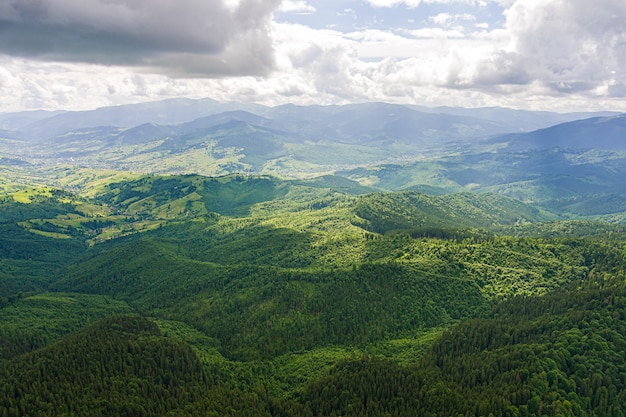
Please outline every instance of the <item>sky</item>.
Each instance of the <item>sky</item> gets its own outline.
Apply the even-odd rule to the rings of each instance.
[[[617,0],[132,0],[0,0],[0,112],[31,110],[77,110],[174,98],[202,98],[269,105],[292,104],[339,104],[374,101],[431,106],[480,107],[498,106],[522,109],[560,111],[626,110],[626,0]]]

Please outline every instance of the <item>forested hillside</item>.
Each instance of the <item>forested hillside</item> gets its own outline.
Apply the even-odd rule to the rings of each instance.
[[[455,415],[546,416],[624,415],[626,405],[626,388],[624,378],[626,367],[624,356],[626,345],[624,320],[626,311],[624,275],[616,279],[590,282],[580,288],[572,288],[540,298],[516,298],[504,303],[485,318],[463,322],[441,336],[417,363],[405,364],[369,356],[353,361],[345,361],[336,366],[328,376],[309,384],[303,398],[315,415],[401,415],[446,416]]]
[[[590,220],[563,219],[556,213],[496,194],[459,193],[434,195],[413,191],[381,193],[348,179],[329,176],[308,180],[281,180],[273,177],[234,175],[225,177],[133,175],[127,178],[95,172],[91,179],[62,191],[46,187],[16,187],[6,191],[0,205],[2,217],[0,240],[0,415],[271,415],[275,416],[454,415],[591,415],[622,416],[626,411],[626,327],[626,245],[624,225]]]

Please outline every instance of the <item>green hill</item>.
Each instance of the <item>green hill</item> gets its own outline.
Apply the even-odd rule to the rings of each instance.
[[[516,298],[502,304],[486,318],[465,322],[444,333],[417,363],[406,365],[374,357],[367,357],[338,364],[328,376],[312,382],[305,390],[301,401],[308,405],[316,416],[349,415],[447,416],[452,415],[537,416],[578,416],[593,415],[622,416],[626,406],[626,384],[624,380],[626,341],[625,337],[626,289],[623,271],[619,275],[584,281],[544,297]]]
[[[77,205],[66,201],[68,193],[47,188],[37,189],[30,188],[0,197],[0,303],[6,302],[6,298],[22,292],[41,289],[50,282],[62,267],[84,251],[86,247],[84,240],[74,238],[68,232],[72,233],[67,226],[62,227],[49,223],[55,219],[81,218]]]
[[[96,176],[84,184],[90,196],[44,188],[8,193],[0,206],[5,213],[0,236],[3,292],[0,302],[0,412],[9,415],[266,415],[289,416],[373,415],[621,415],[624,392],[624,284],[626,265],[623,227],[592,221],[552,221],[557,216],[498,194],[427,194],[411,191],[377,194],[353,181],[331,176],[296,181],[265,177],[139,176],[123,181]]]
[[[457,153],[434,155],[421,161],[402,164],[389,164],[345,170],[337,173],[355,181],[385,190],[422,190],[431,195],[466,192],[506,196],[568,218],[590,219],[602,214],[625,213],[626,207],[623,197],[625,190],[623,179],[626,172],[626,160],[624,152],[615,150],[555,148],[538,150],[530,149],[515,151],[505,151],[497,144],[490,148],[478,146]]]
[[[387,340],[397,340],[443,327],[480,313],[497,301],[515,295],[543,294],[583,275],[586,269],[584,258],[570,242],[498,237],[475,228],[485,224],[506,224],[523,219],[542,218],[540,212],[509,199],[493,196],[452,195],[435,197],[414,193],[349,196],[324,189],[299,186],[284,192],[284,196],[250,206],[251,215],[244,217],[197,215],[196,221],[172,221],[152,230],[96,246],[82,259],[68,266],[52,289],[104,295],[125,301],[139,312],[189,324],[219,342],[221,354],[234,360],[256,360],[304,350],[341,345],[364,347]],[[157,193],[119,198],[127,208],[139,201],[163,199],[162,207],[181,183],[177,177],[170,183],[151,180],[145,188]],[[360,224],[370,225],[383,216],[393,217],[392,230],[407,229],[407,233],[382,235],[362,229]],[[420,225],[413,221],[420,214],[434,226],[428,233],[410,237]],[[248,180],[228,179],[225,188],[245,186]],[[369,207],[369,219],[361,218],[363,207]],[[191,185],[185,185],[180,195],[189,195]],[[285,189],[289,184],[275,183],[273,189]],[[154,184],[170,184],[166,190],[156,189]],[[206,189],[198,186],[192,193],[202,194]],[[154,205],[152,213],[158,213],[160,206]]]
[[[460,322],[436,340],[425,354],[407,362],[375,354],[332,354],[328,348],[322,357],[337,364],[311,378],[286,398],[274,385],[296,380],[289,369],[302,369],[303,361],[313,363],[320,361],[308,351],[283,356],[268,362],[268,357],[245,364],[236,362],[206,365],[177,337],[165,337],[153,323],[137,318],[113,318],[67,337],[49,347],[11,360],[0,367],[3,384],[0,394],[8,415],[22,415],[45,409],[51,416],[74,411],[83,415],[164,415],[169,412],[184,415],[214,412],[220,415],[285,415],[297,416],[366,415],[466,415],[622,415],[626,389],[622,376],[626,369],[624,316],[626,309],[625,264],[623,246],[576,241],[570,243],[590,267],[584,278],[574,280],[559,291],[539,296],[513,298],[495,307],[482,318]],[[350,304],[353,290],[336,295],[344,304]],[[238,322],[263,327],[244,315]],[[245,382],[246,369],[257,372],[252,381]],[[367,308],[357,303],[358,310],[343,312],[366,314]],[[284,297],[280,303],[288,309],[295,309]],[[220,321],[224,317],[211,315],[210,321]],[[283,295],[294,290],[281,287]],[[245,305],[238,305],[237,312],[245,311]],[[359,321],[346,322],[348,329]],[[54,376],[53,383],[48,383],[48,375]],[[369,297],[361,288],[360,297]]]
[[[71,293],[40,293],[31,295],[23,295],[8,297],[0,309],[0,363],[16,356],[45,346],[59,339],[65,335],[79,330],[88,324],[99,320],[105,317],[118,314],[129,314],[133,310],[125,303],[108,297]]]
[[[413,191],[394,193],[379,193],[371,195],[359,200],[356,207],[356,214],[367,221],[364,226],[369,230],[379,233],[387,233],[391,231],[408,230],[452,229],[473,228],[489,229],[494,226],[543,221],[556,218],[554,216],[512,199],[495,194],[474,194],[466,193],[435,196],[420,193]]]
[[[266,405],[252,394],[246,394],[231,388],[220,386],[206,373],[194,351],[187,345],[163,336],[155,323],[137,317],[124,316],[110,318],[67,337],[51,346],[15,359],[0,368],[0,408],[6,416],[43,415],[125,416],[196,415],[200,412],[204,415],[271,415]]]
[[[267,177],[245,177],[237,175],[221,178],[211,178],[196,176],[174,176],[170,177],[148,176],[134,181],[110,184],[107,192],[100,196],[101,200],[127,212],[145,215],[159,209],[163,214],[172,216],[190,211],[200,214],[212,212],[227,215],[246,215],[251,206],[259,202],[268,201],[284,196],[288,188],[278,180]],[[180,209],[178,213],[174,211]]]

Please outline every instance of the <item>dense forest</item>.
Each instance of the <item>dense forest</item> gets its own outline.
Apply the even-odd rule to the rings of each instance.
[[[98,179],[74,193],[46,187],[26,187],[6,193],[0,201],[0,416],[120,415],[161,416],[624,416],[626,412],[626,245],[624,225],[573,219],[496,194],[426,194],[415,191],[381,194],[335,176],[293,181],[238,175],[215,178],[184,176],[143,176],[122,181]]]

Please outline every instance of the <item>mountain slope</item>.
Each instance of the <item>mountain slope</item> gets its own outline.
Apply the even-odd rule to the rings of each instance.
[[[114,415],[273,415],[284,416],[367,415],[449,415],[450,411],[465,415],[544,415],[550,410],[566,415],[620,415],[623,394],[624,342],[624,227],[588,222],[537,223],[551,218],[540,210],[500,195],[467,193],[428,195],[414,191],[379,194],[348,179],[330,176],[298,181],[236,175],[214,179],[195,175],[162,176],[148,175],[110,182],[97,175],[87,182],[91,198],[45,188],[13,192],[4,201],[6,233],[0,235],[1,243],[32,235],[40,246],[24,254],[0,253],[0,267],[16,280],[35,282],[26,294],[5,285],[6,296],[0,298],[0,411],[12,415],[47,414]]]
[[[602,149],[618,151],[626,151],[626,114],[610,117],[599,117],[574,121],[519,135],[507,137],[510,141],[507,150],[512,151],[518,151],[536,149],[564,148],[569,149]]]
[[[45,117],[47,113],[32,115],[32,123],[4,135],[21,139],[0,139],[0,162],[11,179],[33,178],[45,184],[60,164],[76,167],[162,174],[197,174],[215,176],[234,174],[265,174],[288,178],[308,178],[325,175],[341,175],[358,181],[361,185],[385,190],[420,189],[438,193],[480,190],[501,193],[527,202],[540,203],[565,215],[604,214],[622,216],[618,206],[614,212],[584,207],[586,202],[624,192],[616,185],[624,174],[619,160],[623,158],[624,115],[574,121],[546,128],[549,123],[586,116],[537,113],[538,120],[529,119],[532,113],[501,109],[431,109],[382,103],[366,103],[338,106],[303,106],[285,105],[274,108],[233,103],[219,103],[208,100],[172,100],[146,104],[103,108],[88,112],[69,112]],[[538,126],[544,129],[520,134]],[[562,199],[577,199],[570,204]]]
[[[386,233],[392,231],[411,230],[479,228],[486,229],[499,225],[508,225],[518,223],[543,221],[555,218],[537,209],[514,200],[494,194],[451,194],[440,196],[432,196],[412,191],[401,192],[386,194],[380,193],[361,199],[356,206],[356,213],[368,222],[365,227],[379,233]]]
[[[510,295],[544,293],[581,275],[586,267],[574,248],[558,242],[537,242],[529,256],[530,245],[472,230],[457,230],[543,219],[541,212],[503,197],[464,194],[434,197],[416,193],[343,195],[334,190],[266,179],[225,178],[219,180],[188,176],[168,179],[147,177],[135,182],[114,185],[105,200],[112,205],[150,220],[164,215],[168,204],[175,213],[184,206],[184,215],[170,219],[161,217],[157,228],[96,247],[81,260],[68,266],[54,286],[54,290],[106,295],[126,302],[139,311],[159,311],[159,315],[191,325],[220,342],[220,352],[231,359],[248,360],[274,357],[303,349],[317,349],[332,345],[366,345],[435,329],[476,314],[495,301]],[[392,218],[392,229],[406,229],[408,234],[383,236],[361,228],[384,223],[380,219]],[[431,234],[413,240],[408,235],[423,226],[418,219],[427,219]],[[246,197],[246,189],[261,191],[263,183],[267,188],[262,195]],[[244,205],[219,207],[227,201]],[[404,296],[398,297],[397,288],[403,288]],[[558,247],[558,256],[549,249]],[[191,201],[181,206],[177,201]]]
[[[32,140],[45,140],[74,130],[104,126],[112,126],[120,128],[128,128],[148,123],[153,123],[161,125],[171,125],[188,122],[201,117],[229,110],[236,110],[249,108],[258,110],[259,106],[230,103],[222,103],[209,99],[196,100],[184,99],[171,99],[154,102],[107,107],[86,111],[67,112],[59,114],[52,114],[48,117],[42,117],[38,114],[33,115],[33,122],[27,125],[20,125],[19,130],[25,138]]]
[[[504,126],[507,131],[512,133],[533,131],[568,122],[596,117],[610,117],[619,115],[619,112],[585,112],[563,113],[556,113],[544,111],[532,111],[494,107],[472,108],[439,107],[431,108],[420,106],[408,106],[424,112],[430,112],[447,114],[452,115],[469,116],[495,122],[499,125]]]
[[[263,114],[288,126],[291,131],[301,132],[300,135],[315,140],[326,140],[357,144],[385,143],[392,141],[419,146],[436,147],[450,141],[458,141],[470,138],[487,136],[508,131],[494,122],[468,116],[454,116],[446,114],[436,114],[417,111],[404,106],[382,103],[365,103],[353,105],[322,107],[318,106],[302,107],[288,105],[266,110]]]
[[[194,351],[187,345],[162,335],[155,323],[138,317],[123,316],[109,318],[65,338],[51,346],[17,358],[0,367],[0,405],[9,416],[38,414],[44,411],[50,415],[78,414],[88,416],[126,416],[196,415],[201,410],[204,415],[269,415],[268,406],[251,395],[235,389],[217,386],[211,376],[206,373]]]
[[[502,151],[463,153],[450,156],[441,156],[419,162],[403,164],[387,164],[382,166],[341,171],[337,173],[360,183],[383,189],[417,189],[432,194],[442,194],[464,191],[500,194],[547,210],[561,216],[578,218],[626,212],[626,207],[622,197],[626,192],[623,179],[626,174],[626,155],[622,152],[602,150],[571,150],[554,148],[549,150],[534,150],[514,152]]]
[[[346,361],[336,366],[329,376],[310,383],[301,400],[309,405],[316,416],[345,415],[389,415],[408,416],[491,415],[498,416],[521,415],[533,416],[552,415],[597,415],[618,416],[624,413],[626,405],[626,385],[622,376],[626,370],[625,352],[626,346],[624,318],[626,311],[624,284],[613,276],[608,282],[583,285],[582,289],[573,288],[541,298],[516,299],[503,303],[489,318],[465,322],[443,335],[417,364],[400,365],[396,362],[367,357],[356,361]]]

